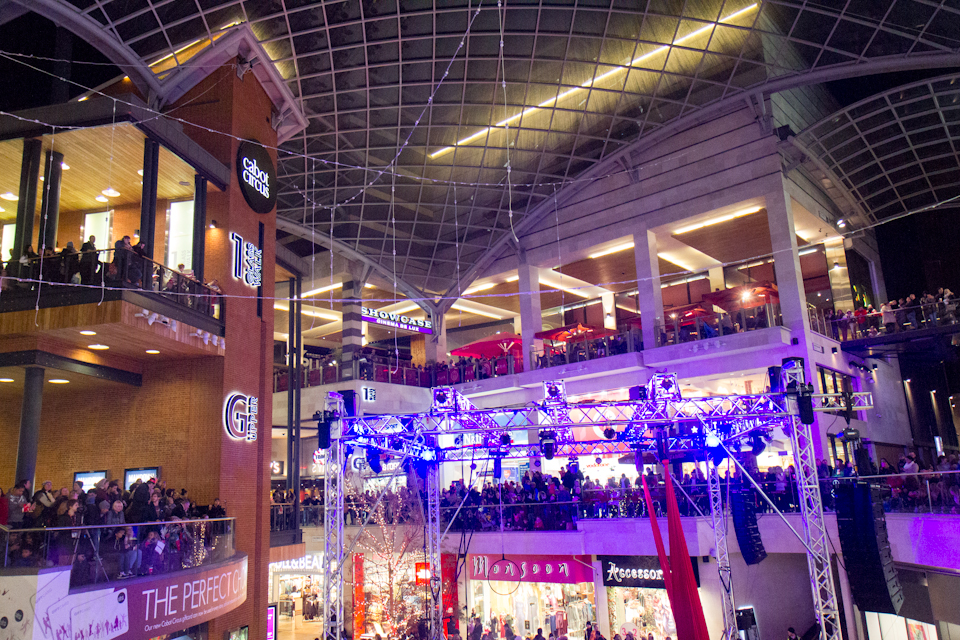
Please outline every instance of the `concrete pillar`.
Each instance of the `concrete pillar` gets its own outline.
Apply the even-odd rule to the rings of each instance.
[[[27,367],[25,371],[25,378],[21,409],[20,428],[17,455],[15,482],[27,479],[35,486],[34,480],[39,443],[41,410],[45,369],[38,367]]]
[[[852,287],[847,266],[845,246],[842,240],[824,244],[825,253],[831,290],[832,301],[835,309],[845,311],[854,309],[854,303]]]
[[[361,301],[364,282],[360,279],[355,278],[342,284],[342,310],[343,314],[342,327],[342,357],[341,368],[343,380],[351,380],[359,377],[359,371],[355,370],[358,365],[357,361],[363,345],[363,334],[361,309],[362,305]]]
[[[17,258],[23,255],[28,247],[34,244],[34,218],[36,210],[36,196],[41,158],[42,144],[39,139],[25,139],[23,143],[23,150],[19,190],[18,193],[16,227],[14,244],[15,254]]]
[[[643,229],[634,234],[634,245],[638,290],[638,306],[640,310],[644,350],[658,346],[658,337],[663,321],[663,304],[660,283],[659,265],[656,239],[655,234],[648,230]]]
[[[447,347],[445,321],[444,315],[433,310],[428,310],[427,315],[431,318],[433,326],[433,334],[424,336],[425,358],[427,363],[447,360]]]
[[[542,330],[542,313],[540,297],[539,269],[535,266],[526,263],[525,253],[521,253],[521,260],[518,270],[518,291],[520,306],[520,334],[522,338],[523,360],[524,371],[530,371],[534,369],[536,364],[536,353],[541,353],[543,345],[542,340],[538,340],[533,336]]]
[[[711,292],[718,290],[723,290],[726,288],[724,272],[722,266],[716,266],[718,267],[713,267],[708,270],[708,277],[710,284],[710,288]]]
[[[56,246],[60,202],[63,154],[58,152],[48,150],[45,155],[44,185],[42,191],[40,222],[41,228],[41,237],[40,244],[45,247],[55,248]]]
[[[784,326],[796,333],[796,337],[804,339],[800,332],[809,329],[809,320],[806,310],[805,294],[796,238],[796,231],[792,211],[791,197],[784,189],[782,178],[778,176],[776,180],[777,187],[766,195],[766,203],[768,222],[771,239],[775,272]]]
[[[207,229],[206,219],[207,189],[207,182],[206,178],[198,174],[195,178],[193,235],[191,267],[194,273],[194,277],[200,282],[205,282],[204,278],[206,233]]]
[[[146,255],[152,260],[155,256],[154,251],[159,163],[159,143],[149,138],[145,138],[144,142],[143,173],[139,241],[145,243]],[[144,287],[149,288],[150,279],[144,275]]]

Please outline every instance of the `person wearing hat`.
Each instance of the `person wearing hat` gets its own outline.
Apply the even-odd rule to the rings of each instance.
[[[80,257],[78,251],[75,249],[73,241],[69,241],[60,254],[62,264],[61,269],[63,275],[67,283],[73,282],[75,275],[79,282],[80,264],[79,259]]]

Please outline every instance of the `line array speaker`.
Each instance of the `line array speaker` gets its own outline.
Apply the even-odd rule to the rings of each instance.
[[[838,482],[835,491],[838,528],[845,568],[855,602],[861,610],[883,613],[898,614],[904,600],[903,591],[893,562],[879,487],[863,482]]]
[[[751,487],[741,487],[731,491],[731,508],[734,527],[739,547],[744,560],[747,565],[757,564],[767,557],[757,524],[755,490]]]

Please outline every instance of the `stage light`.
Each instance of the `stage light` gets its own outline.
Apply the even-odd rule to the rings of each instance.
[[[552,460],[556,450],[556,433],[552,431],[541,431],[539,434],[540,445],[543,456],[548,460]]]
[[[438,390],[435,394],[435,403],[441,405],[446,404],[447,400],[447,394],[445,390]]]
[[[512,444],[512,437],[508,434],[505,433],[500,436],[500,442],[502,446],[507,447]]]
[[[760,433],[755,432],[750,436],[751,450],[751,454],[755,456],[762,454],[766,447],[766,444],[762,438]]]
[[[617,431],[611,427],[606,427],[603,432],[604,437],[609,440],[614,440],[617,436]]]
[[[372,448],[368,448],[366,451],[366,458],[368,465],[375,475],[381,474],[382,468],[380,454],[379,450]]]
[[[579,463],[577,457],[570,457],[568,460],[568,471],[576,476],[579,472]]]

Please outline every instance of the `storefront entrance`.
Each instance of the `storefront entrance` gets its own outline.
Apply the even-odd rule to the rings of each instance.
[[[484,628],[495,639],[507,638],[512,633],[525,638],[534,636],[538,628],[543,629],[544,637],[565,635],[572,640],[583,640],[587,623],[596,623],[596,607],[593,572],[589,556],[507,556],[469,555],[468,560],[468,607],[471,619],[479,619]]]

